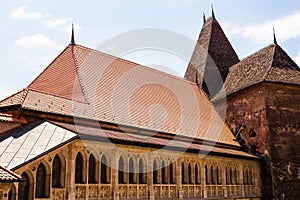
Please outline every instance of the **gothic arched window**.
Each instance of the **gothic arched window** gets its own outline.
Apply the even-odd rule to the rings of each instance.
[[[31,190],[30,185],[31,185],[30,180],[28,176],[24,171],[21,175],[24,180],[19,183],[18,192],[18,200],[30,200],[32,199],[30,195],[31,194]]]
[[[62,164],[60,159],[58,155],[56,155],[53,160],[52,169],[52,187],[55,188],[61,188],[63,186],[62,183],[61,179],[62,173]]]
[[[110,181],[110,170],[108,166],[106,165],[108,165],[107,160],[105,155],[104,154],[101,158],[101,183],[109,183]]]
[[[37,169],[36,176],[36,195],[35,193],[36,198],[47,198],[48,196],[48,191],[47,178],[46,169],[43,163],[40,163]]]
[[[125,182],[125,176],[124,167],[125,163],[123,159],[123,157],[120,157],[118,165],[118,180],[119,184],[124,184]]]
[[[75,166],[75,183],[83,183],[83,159],[81,153],[79,152],[76,157]]]
[[[88,182],[91,183],[97,183],[96,167],[96,162],[95,157],[91,154],[89,158],[88,178]]]

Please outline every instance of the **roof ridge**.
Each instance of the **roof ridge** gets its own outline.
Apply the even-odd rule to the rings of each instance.
[[[153,72],[169,76],[170,77],[176,79],[193,84],[193,85],[196,83],[187,80],[182,77],[181,77],[174,75],[149,67],[138,63],[133,61],[127,60],[123,58],[118,57],[104,52],[94,49],[80,45],[77,44],[74,46],[78,47],[98,53],[103,54],[105,56],[107,56],[115,59],[121,62],[134,64],[140,67]]]
[[[79,83],[80,86],[83,93],[84,100],[87,104],[89,102],[85,94],[86,94],[82,82],[79,72],[78,62],[76,58],[76,55],[74,51],[74,46],[77,46],[75,45],[76,44],[72,45],[71,46],[72,57],[74,62],[75,67],[75,71],[76,71]]]
[[[270,45],[273,46],[274,46],[272,60],[271,65],[270,65],[264,78],[262,81],[265,81],[269,75],[273,66],[275,54],[276,49],[277,45],[276,43]]]

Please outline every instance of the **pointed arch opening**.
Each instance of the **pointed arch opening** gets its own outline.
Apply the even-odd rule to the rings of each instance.
[[[139,172],[138,177],[139,175],[138,180],[139,178],[139,184],[146,184],[146,167],[143,160],[142,159],[141,157],[139,160]]]
[[[97,168],[97,163],[95,157],[91,154],[89,157],[88,173],[88,183],[96,183],[98,182],[97,173],[98,169]]]
[[[26,172],[23,172],[21,175],[21,177],[26,181],[23,181],[19,183],[18,192],[18,200],[32,200],[33,198],[33,185],[32,181],[29,176]]]
[[[119,159],[118,166],[118,180],[119,184],[124,184],[126,183],[125,174],[125,163],[123,158],[122,155]]]
[[[200,184],[201,182],[200,172],[199,171],[198,165],[196,162],[195,167],[195,184]]]
[[[83,167],[83,158],[80,152],[79,151],[76,157],[75,164],[75,183],[84,183],[83,174],[84,174],[83,171],[84,170]]]
[[[193,184],[192,170],[191,163],[189,163],[188,168],[188,184]]]
[[[160,182],[160,178],[159,173],[158,164],[156,160],[154,160],[153,165],[153,184],[159,184]]]
[[[106,183],[110,183],[110,177],[111,171],[109,166],[108,168],[108,160],[106,156],[104,154],[101,158],[101,167],[100,165],[101,171],[101,183],[108,184]]]
[[[48,198],[49,196],[49,191],[48,176],[47,174],[45,165],[42,163],[40,163],[37,169],[36,174],[36,180],[35,197],[38,198]]]
[[[181,176],[182,184],[186,184],[187,183],[186,180],[185,166],[183,162],[181,164]]]
[[[52,167],[52,188],[63,188],[64,186],[64,173],[65,171],[63,163],[58,155],[56,155],[53,160]]]
[[[136,183],[135,176],[135,171],[134,162],[132,158],[132,156],[129,161],[129,184],[134,184]]]

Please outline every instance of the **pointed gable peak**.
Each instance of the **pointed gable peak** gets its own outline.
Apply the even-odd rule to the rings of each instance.
[[[214,79],[213,74],[216,74],[216,69],[220,72],[216,75],[222,78],[220,82],[224,81],[227,75],[229,67],[239,62],[238,56],[237,55],[217,20],[215,18],[214,11],[213,16],[207,19],[202,28],[191,58],[189,64],[185,73],[185,79],[194,82],[199,81],[199,87],[206,90],[203,84],[203,80]],[[215,93],[223,86],[219,85],[214,87],[213,91],[208,93]],[[196,77],[197,72],[198,73],[197,78]],[[208,94],[211,96],[214,94]],[[213,65],[214,67],[210,67]]]
[[[212,13],[212,18],[215,19],[215,17],[213,5],[211,5]]]

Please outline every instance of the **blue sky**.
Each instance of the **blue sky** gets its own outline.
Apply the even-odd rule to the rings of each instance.
[[[207,17],[211,15],[211,5],[213,3],[216,17],[230,40],[240,59],[245,57],[273,42],[272,33],[272,27],[275,27],[278,42],[299,65],[300,63],[300,1],[296,0],[285,1],[257,0],[246,1],[236,0],[218,0],[214,1],[202,0],[154,0],[150,1],[132,0],[114,0],[106,1],[100,0],[74,1],[68,0],[64,1],[52,0],[21,0],[12,1],[6,0],[0,0],[1,6],[0,10],[1,66],[0,95],[1,99],[27,86],[70,42],[71,22],[75,22],[75,33],[76,43],[95,49],[104,42],[115,36],[128,31],[146,28],[157,28],[171,30],[184,35],[192,40],[196,40],[200,31],[203,22],[202,17],[204,11]],[[164,55],[157,55],[157,52],[143,51],[125,57],[145,65],[162,65],[174,70],[178,74],[182,76],[186,63],[170,56]],[[192,44],[190,50],[194,49]]]

